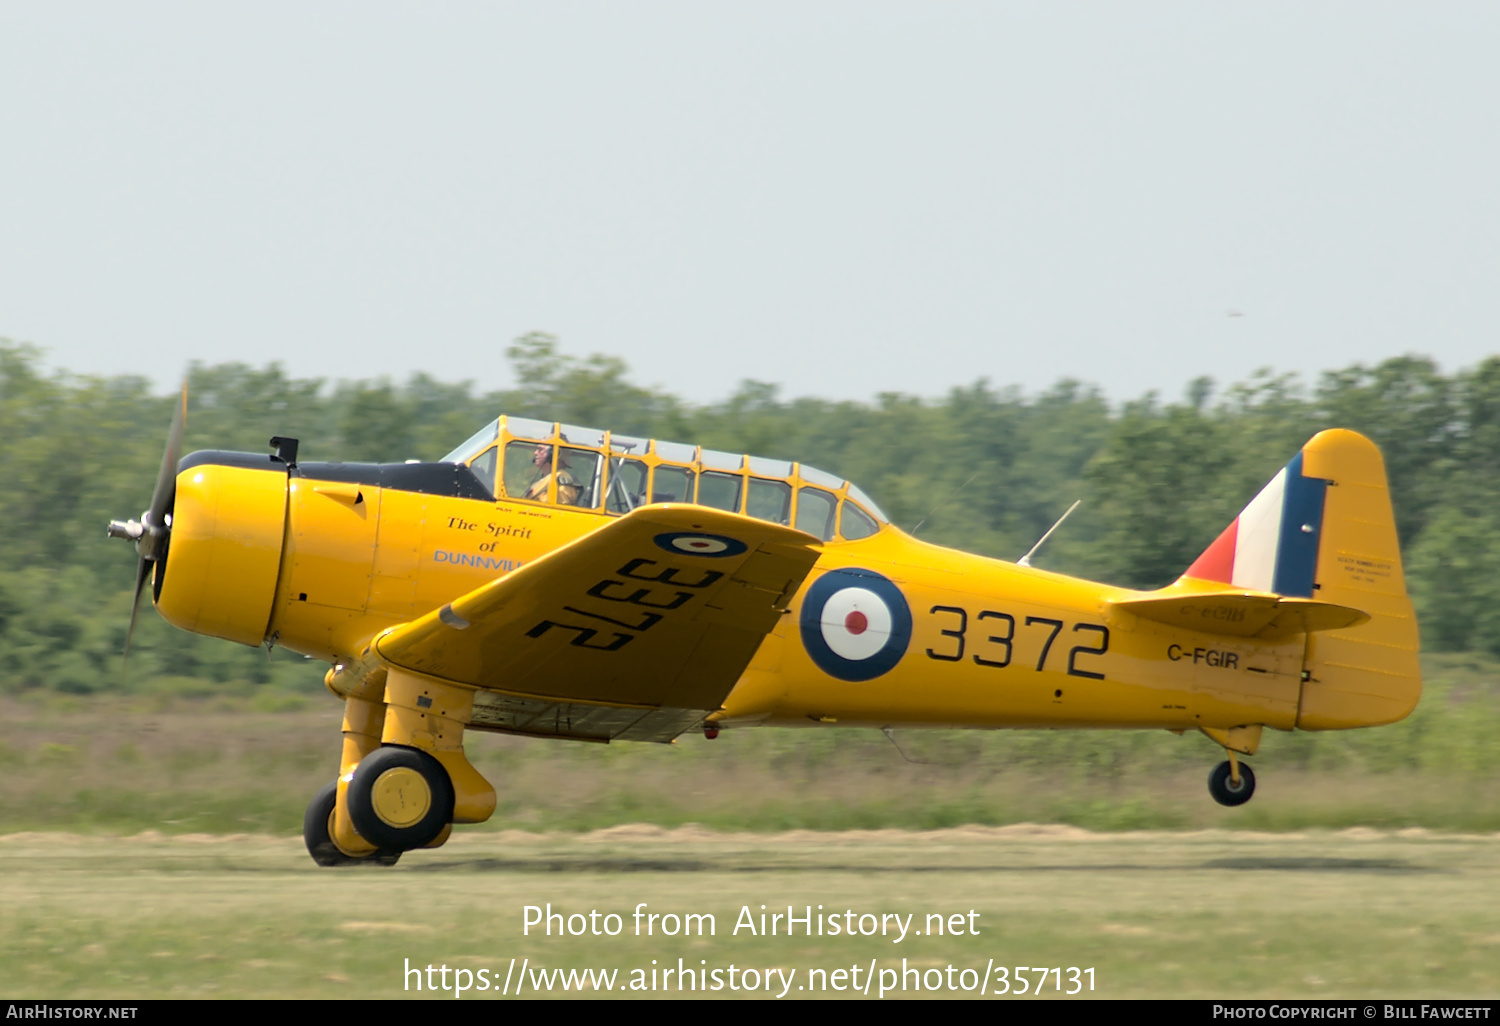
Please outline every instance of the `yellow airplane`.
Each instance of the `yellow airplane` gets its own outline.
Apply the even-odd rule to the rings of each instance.
[[[1337,730],[1389,723],[1408,715],[1421,693],[1417,626],[1405,586],[1382,457],[1370,440],[1347,430],[1324,431],[1308,442],[1173,585],[1151,593],[1118,588],[936,546],[901,532],[855,484],[805,465],[514,417],[499,417],[437,463],[298,463],[296,439],[272,438],[275,455],[201,450],[178,460],[187,396],[182,396],[150,507],[139,521],[112,521],[110,534],[137,542],[137,599],[149,579],[157,611],[176,627],[249,645],[281,646],[331,664],[325,683],[344,703],[341,771],[306,810],[304,839],[318,864],[393,863],[405,850],[442,845],[454,824],[485,822],[495,809],[495,791],[464,756],[465,729],[594,742],[670,741],[687,731],[769,726],[1161,729],[1202,732],[1228,754],[1209,777],[1210,794],[1225,806],[1248,801],[1256,780],[1240,756],[1255,754],[1264,729]]]

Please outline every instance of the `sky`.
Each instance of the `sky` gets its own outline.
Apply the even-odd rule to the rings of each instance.
[[[72,3],[0,2],[0,338],[41,346],[51,366],[86,374],[147,374],[165,391],[190,362],[280,363],[295,377],[472,380],[480,391],[513,385],[504,347],[527,331],[554,333],[566,353],[620,356],[636,381],[700,403],[725,398],[743,378],[781,383],[783,394],[866,400],[889,390],[935,397],[980,378],[1035,393],[1068,376],[1097,384],[1118,401],[1156,390],[1173,399],[1200,374],[1230,384],[1263,367],[1303,375],[1420,352],[1451,373],[1496,353],[1487,300],[1500,268],[1499,6],[1490,3],[1276,2],[721,2],[333,3]]]

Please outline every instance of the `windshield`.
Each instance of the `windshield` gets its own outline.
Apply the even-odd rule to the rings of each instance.
[[[464,463],[482,451],[499,436],[499,425],[498,420],[489,423],[478,431],[463,443],[442,458],[439,462],[454,463]]]

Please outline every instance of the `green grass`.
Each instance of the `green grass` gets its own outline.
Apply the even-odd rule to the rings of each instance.
[[[1259,783],[1255,800],[1237,810],[1220,808],[1206,795],[1205,776],[1223,754],[1204,737],[1154,731],[900,732],[900,749],[874,730],[727,730],[714,742],[692,735],[673,745],[588,745],[474,734],[467,740],[472,759],[497,788],[499,805],[489,828],[582,831],[641,821],[670,826],[693,823],[726,830],[937,828],[1030,821],[1068,824],[1095,830],[1234,828],[1273,830],[1357,826],[1487,832],[1500,830],[1500,806],[1491,799],[1500,784],[1500,664],[1479,657],[1429,658],[1427,691],[1416,712],[1403,723],[1376,729],[1316,734],[1268,732],[1254,763]],[[267,703],[249,695],[230,698],[32,696],[0,703],[0,833],[44,828],[125,834],[141,830],[296,834],[307,800],[337,772],[340,706],[326,695]]]
[[[935,832],[734,834],[635,827],[581,834],[471,833],[436,851],[410,854],[395,869],[318,870],[293,841],[250,836],[118,838],[15,834],[0,839],[0,991],[17,998],[285,997],[364,998],[454,996],[414,990],[406,966],[484,969],[498,987],[512,961],[541,969],[615,969],[624,975],[662,965],[795,971],[793,997],[811,969],[901,970],[985,969],[987,965],[1094,968],[1095,997],[1372,998],[1492,997],[1500,988],[1500,930],[1493,911],[1500,896],[1500,838],[1362,831],[1261,834],[1219,832],[1090,834],[1068,828],[970,828]],[[975,914],[976,936],[760,936],[733,929],[744,907],[757,917],[761,907],[906,914],[920,930],[930,914]],[[548,905],[561,914],[618,913],[625,930],[616,937],[523,934],[524,907]],[[630,913],[642,902],[655,913],[711,913],[717,922],[713,937],[635,936]]]

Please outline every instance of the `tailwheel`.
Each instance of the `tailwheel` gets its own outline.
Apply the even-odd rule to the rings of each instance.
[[[378,851],[365,856],[353,856],[342,851],[333,840],[333,825],[338,783],[334,782],[319,791],[312,800],[305,813],[303,827],[304,839],[308,852],[317,864],[324,867],[358,864],[389,866],[396,864],[400,857],[400,851]]]
[[[1233,779],[1235,766],[1229,761],[1224,761],[1214,768],[1209,775],[1208,788],[1215,801],[1224,806],[1239,806],[1249,801],[1255,791],[1255,775],[1249,766],[1241,762],[1237,765],[1239,780],[1237,784]]]
[[[354,828],[365,840],[384,849],[402,851],[426,846],[439,837],[453,818],[455,795],[448,773],[435,758],[418,749],[388,745],[375,750],[361,760],[350,778],[346,793],[349,814]]]

